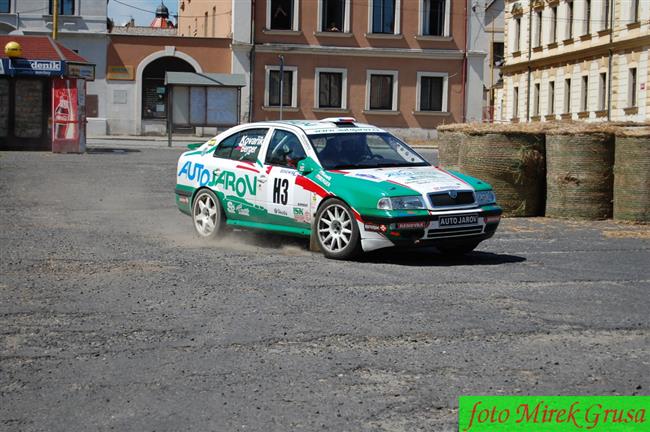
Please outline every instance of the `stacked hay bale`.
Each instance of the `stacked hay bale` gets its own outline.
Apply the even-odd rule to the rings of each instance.
[[[465,133],[452,130],[446,130],[443,128],[439,128],[437,141],[438,143],[438,165],[444,169],[458,171],[459,167],[459,150],[465,136]]]
[[[614,220],[646,223],[650,223],[650,127],[634,129],[621,129],[616,134],[613,195],[614,200],[613,209]]]
[[[546,216],[551,217],[587,219],[595,220],[611,217],[612,213],[614,146],[614,129],[605,125],[584,125],[559,128],[549,132],[546,137],[547,182]]]
[[[494,188],[499,204],[507,216],[532,216],[541,215],[544,208],[545,163],[544,158],[544,135],[538,125],[502,125],[466,124],[444,126],[443,131],[462,133],[458,159],[459,171],[488,182]]]

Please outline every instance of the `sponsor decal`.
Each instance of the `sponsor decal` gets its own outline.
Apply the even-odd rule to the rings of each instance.
[[[399,229],[423,229],[429,224],[426,222],[421,222],[423,221],[419,222],[405,222],[397,223],[396,228]]]
[[[229,201],[227,205],[228,212],[233,213],[235,213],[242,216],[246,216],[246,217],[250,216],[250,210],[249,208],[245,208],[243,204],[239,203],[240,204],[234,204],[233,202]]]
[[[277,215],[282,216],[289,217],[287,210],[283,209],[273,208],[273,213]]]
[[[205,186],[209,184],[212,177],[210,170],[206,168],[203,164],[197,163],[193,164],[191,161],[187,161],[183,166],[179,172],[178,177],[184,176],[190,181],[196,181],[201,186]]]
[[[370,223],[365,223],[363,228],[367,231],[374,232],[379,232],[384,233],[388,230],[387,229],[386,225],[380,224],[382,225]]]
[[[587,430],[595,432],[638,431],[650,431],[650,421],[646,412],[650,406],[650,396],[460,396],[459,401],[459,431],[466,432],[474,431],[511,432],[555,431],[574,431]]]
[[[281,174],[292,176],[294,177],[298,175],[298,174],[297,170],[293,169],[289,169],[281,168],[279,171],[280,175]]]
[[[294,218],[297,222],[308,223],[311,221],[311,215],[306,211],[302,208],[300,208],[294,207],[293,210]]]
[[[295,204],[299,207],[306,207],[304,208],[308,207],[308,204],[307,203],[303,203],[299,202]]]
[[[320,182],[327,187],[330,187],[331,183],[331,176],[328,175],[321,171],[314,177]]]
[[[221,185],[224,191],[233,191],[238,197],[242,198],[249,194],[252,195],[256,195],[257,191],[257,176],[250,176],[246,174],[238,177],[236,174],[230,171],[223,171],[214,181],[210,186],[215,186]]]
[[[274,179],[273,194],[273,203],[279,204],[286,205],[288,201],[288,189],[289,183],[288,179],[276,178]]]
[[[441,227],[445,226],[466,225],[478,224],[478,217],[475,213],[470,215],[462,215],[444,216],[440,216],[439,221],[439,226]]]
[[[260,146],[262,145],[264,137],[262,136],[248,137],[250,136],[243,136],[239,144],[238,148],[241,153],[246,156],[256,153]]]
[[[445,184],[437,186],[437,189],[449,189],[454,187],[459,188],[463,186],[463,183],[457,179],[442,172],[430,169],[423,169],[417,170],[407,169],[397,170],[398,171],[387,172],[386,176],[389,180],[398,181],[402,184],[411,185],[422,185],[437,182],[445,182]]]
[[[357,173],[359,174],[354,174],[353,177],[355,177],[370,180],[378,182],[383,180],[382,179],[374,175],[365,173]]]

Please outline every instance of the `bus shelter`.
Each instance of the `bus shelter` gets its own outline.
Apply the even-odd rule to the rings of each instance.
[[[239,74],[199,73],[185,72],[167,72],[165,81],[168,97],[167,101],[168,105],[168,142],[171,147],[173,130],[201,127],[208,127],[225,128],[234,126],[240,123],[241,101],[241,88],[246,85],[246,76]]]

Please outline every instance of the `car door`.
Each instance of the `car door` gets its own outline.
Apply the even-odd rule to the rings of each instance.
[[[296,187],[296,180],[299,174],[296,168],[298,162],[307,156],[306,147],[294,132],[276,127],[271,133],[264,160],[264,168],[266,179],[261,186],[260,196],[265,199],[264,205],[268,214],[268,223],[292,227],[308,229],[311,221],[310,206],[311,193],[300,187]]]
[[[260,177],[263,173],[262,165],[258,158],[268,132],[268,128],[251,128],[237,132],[221,141],[212,155],[212,179],[210,186],[217,194],[226,213],[227,218],[238,220],[259,221],[264,215],[260,193]]]

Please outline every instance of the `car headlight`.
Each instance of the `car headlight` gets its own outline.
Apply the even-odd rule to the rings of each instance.
[[[494,192],[495,191],[490,190],[488,191],[479,191],[475,192],[476,200],[479,206],[494,204],[496,203],[496,196]]]
[[[400,210],[421,209],[425,209],[426,207],[422,197],[418,196],[405,196],[401,197],[391,197],[393,198],[386,197],[379,200],[377,204],[377,208],[381,210]]]

